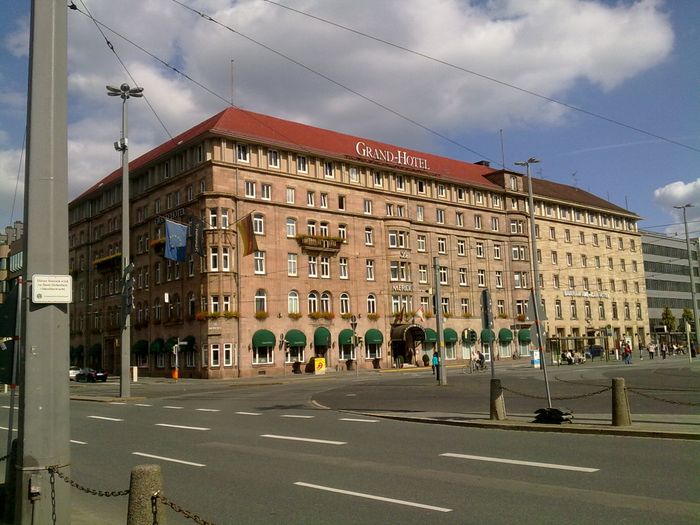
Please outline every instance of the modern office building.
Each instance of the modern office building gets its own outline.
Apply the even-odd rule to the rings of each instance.
[[[690,268],[686,238],[647,231],[642,231],[642,238],[649,318],[648,332],[652,334],[657,333],[685,332],[684,324],[681,320],[685,309],[694,312],[691,292],[690,269],[692,268],[696,289],[696,302],[700,296],[700,278],[698,256],[698,239],[691,239]],[[676,326],[666,326],[662,319],[662,313],[667,306],[676,320]],[[696,327],[691,323],[692,331]]]
[[[304,372],[311,358],[323,356],[329,369],[388,367],[403,363],[421,365],[438,345],[432,293],[439,284],[446,362],[459,363],[469,358],[473,331],[483,349],[508,359],[514,351],[528,354],[532,338],[526,316],[531,284],[526,178],[520,173],[492,168],[486,162],[468,163],[229,107],[130,163],[131,254],[134,266],[135,297],[132,315],[132,364],[152,375],[170,375],[173,364],[172,349],[180,342],[180,377],[214,378]],[[613,344],[625,335],[644,334],[647,324],[640,236],[636,227],[637,215],[576,188],[534,179],[541,281],[550,335],[581,337],[597,333]],[[121,173],[118,169],[70,203],[70,261],[75,301],[71,308],[72,361],[118,370],[121,291],[120,245]],[[183,263],[164,258],[166,219],[189,225],[192,235]],[[481,300],[487,288],[493,305],[494,331],[483,331]],[[196,232],[203,224],[203,243]]]

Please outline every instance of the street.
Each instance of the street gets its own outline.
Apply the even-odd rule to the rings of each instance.
[[[131,467],[152,462],[162,466],[165,495],[180,506],[214,523],[301,523],[305,524],[398,523],[562,523],[696,523],[700,514],[699,488],[700,444],[696,441],[508,431],[435,425],[382,419],[334,409],[339,408],[397,406],[402,398],[404,410],[422,410],[420,398],[434,408],[443,392],[461,387],[473,411],[488,405],[488,391],[477,394],[489,382],[487,373],[477,377],[453,373],[449,387],[438,387],[428,370],[393,374],[353,375],[251,384],[144,384],[133,392],[144,397],[126,404],[71,401],[72,478],[82,485],[104,491],[128,489]],[[125,523],[127,497],[97,497],[72,489],[73,523]],[[611,374],[635,372],[613,367],[566,368],[552,371],[554,376],[566,375],[593,384]],[[538,372],[523,367],[503,372],[503,382],[534,392],[542,386]],[[108,391],[113,384],[73,385],[71,393]],[[677,388],[684,367],[665,366],[661,377],[672,377]],[[609,396],[595,402],[589,411],[610,410]],[[169,509],[168,523],[192,523]],[[582,387],[559,381],[557,389],[579,392]],[[637,374],[651,376],[656,369],[638,367]],[[678,405],[687,412],[697,414],[697,406]],[[697,380],[689,398],[698,401]],[[692,367],[689,378],[697,378],[697,368]],[[383,397],[369,402],[368,395]]]

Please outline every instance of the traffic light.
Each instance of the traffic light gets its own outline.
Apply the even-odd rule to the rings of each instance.
[[[482,293],[482,321],[484,329],[492,329],[494,324],[493,323],[493,318],[491,302],[490,293],[488,289],[484,289]]]
[[[468,341],[470,346],[473,346],[477,341],[478,336],[475,330],[470,329],[468,333]]]

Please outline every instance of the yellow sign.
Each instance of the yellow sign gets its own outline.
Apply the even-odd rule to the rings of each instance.
[[[325,358],[314,358],[314,374],[317,375],[325,375],[326,371],[326,362]]]

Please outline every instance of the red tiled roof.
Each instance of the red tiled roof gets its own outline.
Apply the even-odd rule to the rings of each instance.
[[[428,169],[413,168],[390,162],[373,162],[383,166],[401,170],[407,169],[443,178],[494,189],[499,187],[483,177],[496,170],[487,166],[464,162],[341,133],[236,108],[228,108],[130,162],[129,167],[132,172],[178,147],[206,134],[214,134],[241,138],[247,140],[268,143],[294,150],[331,158],[346,158],[362,162],[373,161],[357,154],[355,146],[360,141],[372,148],[395,152],[400,151],[411,157],[425,159]],[[121,180],[121,169],[118,169],[84,192],[73,201],[79,200],[92,193],[100,187]]]
[[[637,218],[641,218],[635,213],[625,209],[597,196],[579,188],[546,180],[532,178],[533,194],[542,197],[547,197],[558,200],[562,200],[575,203],[587,207],[592,207],[610,210],[611,212],[623,214]]]

